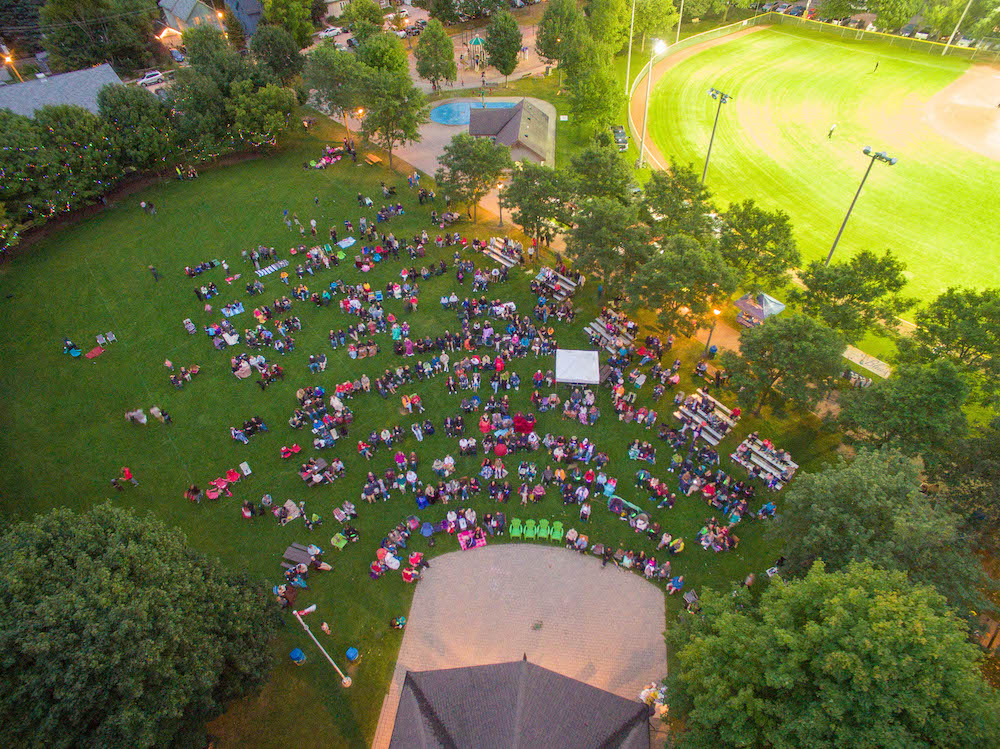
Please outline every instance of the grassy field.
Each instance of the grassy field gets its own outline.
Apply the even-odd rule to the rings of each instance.
[[[314,383],[327,386],[399,363],[388,345],[374,361],[349,359],[345,349],[330,351],[326,333],[350,322],[335,308],[296,302],[293,311],[304,323],[294,352],[280,358],[288,376],[265,391],[230,374],[228,353],[217,353],[201,330],[227,301],[244,300],[248,312],[232,319],[238,328],[251,327],[253,302],[244,292],[250,266],[242,264],[239,251],[263,244],[276,246],[285,258],[296,237],[282,223],[282,210],[296,212],[304,224],[316,217],[324,237],[329,226],[359,217],[358,191],[377,199],[380,180],[396,184],[407,215],[390,223],[397,236],[409,237],[430,223],[400,175],[347,162],[323,172],[301,168],[336,131],[294,136],[283,154],[205,172],[197,181],[164,183],[113,204],[107,211],[55,234],[0,265],[0,302],[3,312],[0,429],[0,502],[8,524],[61,505],[85,510],[106,501],[152,514],[185,532],[194,546],[270,586],[281,580],[280,554],[291,541],[323,545],[336,570],[314,579],[299,601],[319,605],[317,617],[332,624],[329,650],[342,660],[346,647],[357,646],[365,656],[352,670],[355,685],[346,691],[291,620],[273,647],[279,664],[262,696],[235,704],[211,728],[223,747],[366,746],[373,734],[401,638],[388,621],[407,612],[412,592],[397,575],[371,582],[367,567],[385,532],[416,509],[410,495],[370,507],[358,499],[365,471],[386,469],[392,455],[381,451],[370,465],[357,456],[352,444],[373,429],[413,420],[400,414],[399,404],[372,393],[350,402],[357,418],[348,441],[332,450],[348,462],[348,477],[333,485],[307,491],[290,463],[280,460],[279,448],[294,441],[308,446],[310,434],[288,428],[297,388]],[[674,566],[693,589],[723,588],[773,563],[776,545],[762,523],[744,523],[739,550],[720,556],[699,549],[692,538],[710,513],[699,499],[682,497],[674,511],[651,510],[656,521],[692,542]],[[626,459],[627,441],[655,435],[615,420],[606,390],[598,398],[605,417],[592,429],[542,414],[538,431],[589,435],[611,456],[610,470],[626,499],[650,506],[634,487],[633,474],[644,466]],[[722,447],[732,449],[741,435],[755,428],[789,450],[806,469],[831,461],[838,438],[818,431],[815,419],[781,415],[764,421],[745,419]],[[297,522],[282,528],[269,518],[242,521],[239,510],[242,499],[259,500],[265,492],[280,500],[303,501],[328,522],[311,535]],[[421,309],[408,317],[416,336],[458,326],[454,312],[444,312],[436,301],[446,290],[468,295],[451,273],[422,285]],[[254,474],[234,487],[234,498],[192,506],[181,497],[188,483],[202,485],[246,459]],[[219,267],[196,280],[215,281],[222,291],[206,314],[182,268],[216,257],[244,276],[228,286]],[[337,527],[330,510],[348,497],[359,503],[361,541],[338,553],[327,544]],[[595,508],[590,538],[650,550],[653,546],[599,506]],[[306,277],[310,288],[325,288],[331,280],[370,281],[377,289],[398,276],[402,259],[365,276],[350,265]],[[580,316],[573,324],[554,323],[563,346],[587,347],[582,329],[599,308],[593,287],[579,295]],[[417,385],[437,426],[446,414],[458,412],[459,397],[447,395],[442,378]],[[576,513],[552,497],[534,507],[505,507],[509,517],[548,517],[576,524]],[[119,339],[94,361],[61,354],[64,336],[89,350],[97,333],[111,330]],[[429,479],[432,459],[457,452],[456,441],[439,433],[420,444],[422,478]],[[124,411],[155,404],[171,412],[175,424],[138,427],[124,422]],[[528,312],[533,303],[523,271],[494,292]],[[228,428],[256,414],[271,427],[244,446],[230,439]],[[202,373],[180,391],[170,385],[164,359],[179,365],[201,364]],[[116,494],[108,483],[124,464],[132,467],[141,485]],[[311,376],[305,364],[309,353],[327,352],[330,363],[325,373]],[[689,370],[701,347],[684,345],[683,389],[693,389]],[[286,653],[299,645],[311,655],[307,668],[292,668]],[[274,274],[265,279],[266,302],[289,291]],[[536,368],[552,368],[552,359],[516,362],[525,382]],[[513,408],[528,410],[528,387],[512,394]],[[461,225],[464,236],[489,236],[492,227]],[[452,261],[452,250],[433,248],[430,259]],[[460,460],[459,476],[476,472],[477,461]],[[419,513],[422,520],[442,520],[444,507]],[[448,536],[432,552],[441,554],[458,548]],[[153,201],[158,214],[148,217],[139,207],[140,200]],[[669,454],[662,448],[655,472],[664,476]],[[188,336],[181,323],[190,316],[200,329]],[[387,310],[405,318],[399,302],[389,301]],[[474,500],[480,516],[489,510],[487,499]],[[146,267],[152,263],[163,277],[156,283]],[[669,420],[666,399],[656,407]],[[411,436],[403,448],[418,449]],[[650,402],[648,387],[638,400]]]
[[[982,241],[995,233],[994,199],[1000,188],[1000,163],[966,150],[936,134],[921,118],[928,99],[961,75],[968,62],[911,53],[877,42],[838,41],[810,32],[782,28],[759,31],[700,52],[669,69],[652,92],[650,126],[653,141],[667,160],[703,164],[717,104],[705,94],[711,85],[736,97],[722,110],[707,179],[708,186],[723,203],[751,197],[770,208],[782,208],[791,215],[805,262],[825,257],[869,161],[860,151],[866,144],[899,158],[897,166],[876,164],[836,251],[842,257],[862,248],[889,248],[906,260],[911,280],[910,293],[933,296],[952,284],[980,288],[1000,283],[996,243]],[[831,139],[826,136],[831,124],[838,125]]]

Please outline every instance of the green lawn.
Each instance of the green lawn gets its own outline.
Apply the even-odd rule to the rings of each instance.
[[[348,477],[334,485],[306,491],[290,463],[279,459],[279,446],[295,441],[308,446],[310,434],[288,428],[296,389],[312,382],[327,385],[397,365],[389,346],[373,361],[354,361],[327,346],[327,332],[349,322],[337,309],[296,302],[293,312],[304,321],[295,352],[282,358],[287,378],[266,391],[230,375],[227,354],[215,351],[200,330],[226,302],[244,298],[248,311],[233,320],[239,328],[250,326],[253,303],[243,293],[249,267],[240,261],[240,251],[261,244],[277,246],[285,257],[294,239],[282,222],[283,209],[297,212],[303,222],[316,217],[322,230],[360,216],[355,197],[359,191],[377,198],[380,179],[396,184],[408,215],[390,224],[397,236],[409,236],[429,224],[401,175],[347,162],[322,172],[300,168],[336,130],[293,137],[283,154],[205,172],[196,182],[167,182],[112,205],[108,210],[19,253],[0,266],[0,302],[5,320],[0,336],[3,353],[0,452],[4,457],[0,495],[7,524],[55,507],[89,508],[106,501],[152,513],[186,533],[194,546],[270,586],[280,580],[280,554],[289,542],[315,542],[325,547],[337,527],[330,510],[346,498],[359,502],[361,541],[342,552],[327,551],[335,572],[315,578],[299,601],[318,604],[317,620],[331,623],[330,651],[342,661],[345,648],[355,644],[365,656],[352,671],[355,685],[346,691],[292,620],[273,646],[280,663],[262,696],[236,704],[211,728],[226,747],[365,746],[371,740],[401,639],[388,620],[407,611],[412,591],[397,575],[373,583],[366,571],[383,534],[416,509],[410,495],[370,507],[357,500],[366,470],[385,470],[392,455],[380,452],[370,466],[355,454],[353,441],[377,427],[412,421],[399,413],[399,404],[371,394],[351,401],[357,420],[346,443],[333,449],[348,463]],[[778,540],[766,536],[766,525],[745,523],[738,551],[718,556],[698,548],[692,536],[711,513],[699,499],[682,497],[674,511],[652,511],[668,530],[691,540],[675,567],[693,589],[722,588],[772,564]],[[648,506],[634,488],[633,475],[642,466],[626,459],[626,442],[653,434],[615,420],[606,390],[599,395],[604,417],[592,430],[543,414],[538,431],[591,435],[612,458],[610,468],[626,498]],[[818,431],[815,420],[794,415],[744,421],[723,446],[731,450],[741,434],[755,428],[792,452],[806,469],[831,461],[838,438]],[[308,510],[325,516],[327,523],[311,535],[298,522],[282,528],[270,519],[241,520],[241,499],[258,500],[266,492],[278,500],[306,500]],[[437,298],[458,286],[451,273],[424,284],[420,311],[408,317],[417,336],[458,325],[454,314],[442,312]],[[255,473],[234,487],[235,498],[194,506],[180,496],[189,482],[201,485],[246,459]],[[227,287],[220,267],[197,280],[214,280],[223,292],[206,315],[182,267],[212,258],[224,259],[244,278]],[[595,507],[590,538],[649,550],[653,547],[601,507]],[[318,289],[336,278],[382,286],[399,272],[400,260],[366,276],[347,265],[306,280]],[[591,286],[579,298],[580,316],[571,326],[555,323],[563,346],[586,347],[582,329],[599,307]],[[446,413],[457,413],[459,397],[447,395],[441,378],[417,386],[437,426]],[[66,335],[88,350],[97,332],[113,330],[119,341],[93,361],[61,354]],[[175,424],[134,427],[123,420],[124,411],[156,403],[172,413]],[[577,520],[552,496],[536,507],[504,507],[509,516]],[[245,446],[230,440],[228,428],[258,413],[271,428]],[[434,458],[457,452],[457,443],[440,432],[420,445],[424,479]],[[164,359],[179,365],[201,364],[203,372],[181,391],[170,386]],[[530,312],[532,301],[523,272],[495,292]],[[108,481],[127,463],[142,484],[117,494]],[[311,376],[306,367],[307,354],[324,351],[331,359],[326,373]],[[701,346],[679,346],[685,360],[683,388],[691,391],[690,367]],[[310,664],[297,670],[288,663],[287,652],[298,645],[310,654]],[[551,368],[554,362],[528,359],[515,365],[526,381],[536,367]],[[274,274],[265,279],[267,301],[288,291]],[[511,397],[515,408],[528,410],[528,387]],[[441,520],[445,509],[438,506],[420,514],[423,520]],[[489,236],[490,226],[464,227],[466,236]],[[455,539],[442,538],[433,553],[456,550]],[[147,216],[139,208],[140,199],[156,203],[157,216]],[[476,460],[460,461],[460,476],[475,472]],[[190,316],[200,333],[188,336],[181,323]],[[662,448],[656,472],[664,475],[669,454]],[[452,250],[433,250],[431,258],[451,260]],[[154,264],[164,278],[155,283],[147,265]],[[399,302],[388,302],[388,311],[403,316]],[[487,499],[477,499],[480,516],[488,510]],[[665,401],[657,407],[665,419],[671,410]],[[416,449],[412,436],[403,448]]]
[[[759,31],[698,53],[669,70],[654,89],[650,106],[650,125],[653,141],[668,160],[703,164],[717,104],[705,94],[711,85],[736,97],[722,110],[706,183],[724,203],[751,197],[770,208],[782,208],[791,215],[805,262],[826,256],[869,161],[860,151],[866,144],[899,158],[896,167],[876,163],[836,252],[842,257],[861,248],[890,249],[906,260],[911,278],[909,292],[920,296],[935,295],[951,284],[981,288],[1000,283],[996,245],[983,239],[996,233],[993,203],[1000,188],[1000,163],[967,151],[936,134],[921,118],[927,100],[962,74],[968,62],[909,53],[882,43],[845,41],[784,27]],[[838,124],[832,139],[827,137],[830,125]]]

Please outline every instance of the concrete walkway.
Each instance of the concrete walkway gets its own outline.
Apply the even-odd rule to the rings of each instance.
[[[634,574],[611,566],[601,569],[600,559],[544,544],[505,544],[468,551],[458,551],[433,559],[415,593],[390,690],[384,701],[373,748],[388,748],[405,672],[480,665],[517,660],[526,654],[530,662],[629,699],[637,699],[642,688],[666,675],[664,590]]]

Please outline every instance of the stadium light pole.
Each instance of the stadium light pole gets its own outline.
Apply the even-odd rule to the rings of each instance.
[[[667,47],[666,43],[659,39],[653,39],[651,45],[651,52],[648,67],[644,114],[643,121],[643,126],[638,167],[639,165],[640,169],[645,163],[645,145],[647,130],[648,112],[650,96],[650,92],[652,84],[652,69],[655,56],[662,54],[666,51]]]
[[[634,24],[636,5],[636,0],[632,0],[630,29],[629,34],[629,40],[625,86],[625,95],[628,96],[630,84],[630,69],[634,30]]]
[[[704,185],[714,140],[722,106],[730,101],[733,97],[714,88],[710,88],[708,92],[712,99],[718,99],[718,105],[706,158],[700,185]]]
[[[870,146],[866,146],[863,150],[863,154],[870,157],[870,163],[862,179],[858,189],[848,209],[843,222],[839,230],[826,260],[826,267],[830,264],[832,257],[863,187],[870,173],[875,162],[878,161],[885,163],[891,166],[897,164],[898,158],[888,156],[884,151],[878,152],[874,152]]]
[[[942,52],[942,56],[946,55],[961,25],[964,20],[973,0],[969,0],[965,7],[961,16],[953,30]]]
[[[676,32],[676,38],[675,43],[679,43],[680,39],[682,16],[683,18],[684,0],[681,0]]]

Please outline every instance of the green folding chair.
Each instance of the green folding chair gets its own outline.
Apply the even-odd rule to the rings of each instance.
[[[523,537],[528,540],[534,540],[537,534],[536,521],[532,519],[530,519],[524,522],[524,528]]]
[[[508,530],[509,533],[512,538],[521,538],[523,532],[523,528],[521,520],[513,517],[510,522]]]
[[[560,521],[554,521],[551,526],[549,537],[550,540],[557,543],[562,541],[565,535],[563,523]]]
[[[547,540],[549,536],[550,527],[548,519],[540,519],[538,522],[537,535],[538,540]]]

